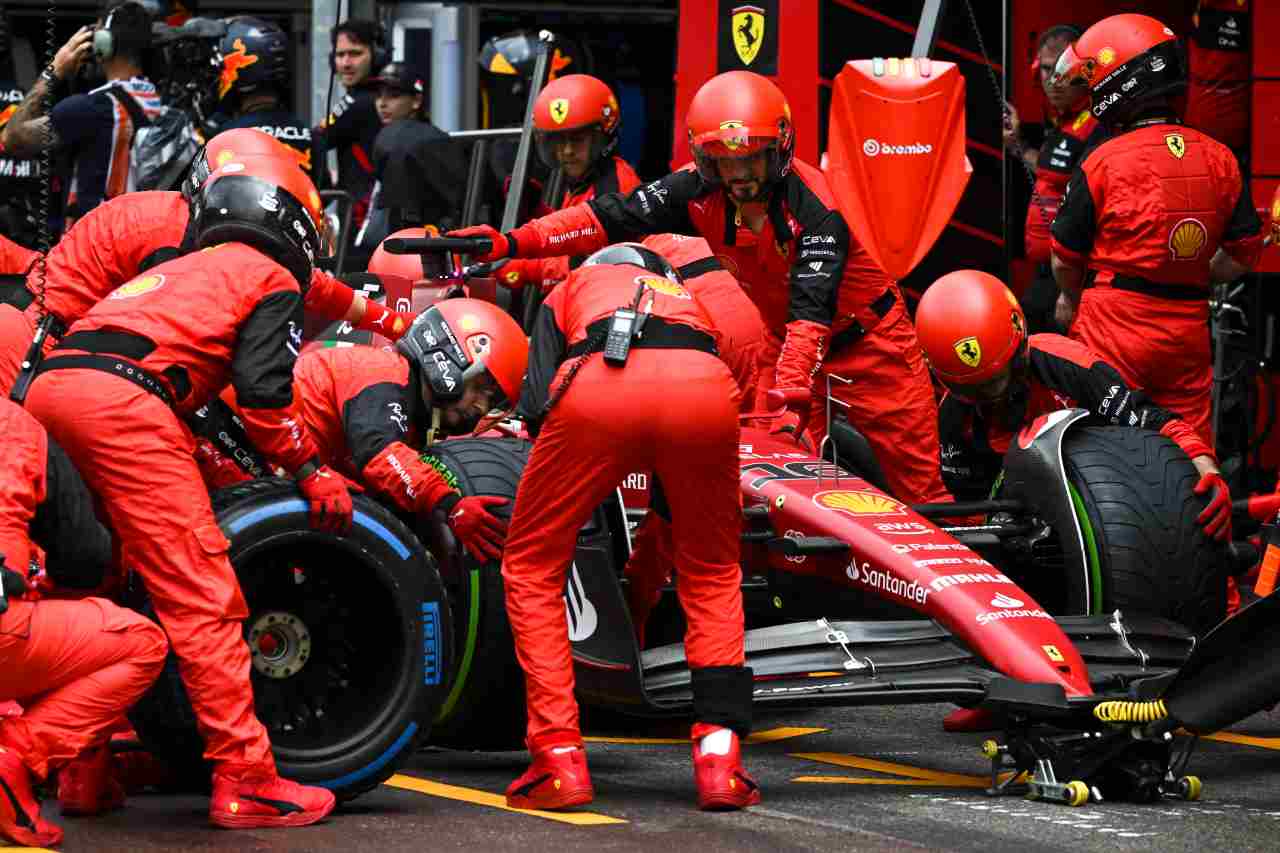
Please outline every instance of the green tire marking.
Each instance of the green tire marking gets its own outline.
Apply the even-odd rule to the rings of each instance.
[[[1102,613],[1102,581],[1100,560],[1094,532],[1082,498],[1073,484],[1068,482],[1068,489],[1085,541],[1088,569],[1091,581],[1091,600],[1089,604],[1089,615],[1097,615]]]
[[[475,650],[479,613],[480,574],[478,569],[472,569],[470,573],[470,589],[471,595],[466,638],[463,657],[447,699],[435,718],[436,723],[444,721],[451,715],[467,681]]]

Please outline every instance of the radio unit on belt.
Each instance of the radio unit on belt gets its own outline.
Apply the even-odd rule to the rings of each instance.
[[[646,289],[645,284],[640,284],[630,306],[617,308],[611,318],[603,350],[604,361],[611,366],[620,367],[625,365],[634,339],[640,338],[643,334],[643,328],[650,315],[648,311],[640,313],[638,309]],[[654,298],[651,294],[649,305],[650,309]]]

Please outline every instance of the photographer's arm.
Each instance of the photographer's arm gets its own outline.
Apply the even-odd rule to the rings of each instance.
[[[52,63],[39,77],[4,128],[0,143],[5,151],[16,156],[27,156],[38,154],[44,146],[57,147],[61,141],[46,112],[51,92],[76,72],[92,50],[92,27],[83,27],[57,51]]]

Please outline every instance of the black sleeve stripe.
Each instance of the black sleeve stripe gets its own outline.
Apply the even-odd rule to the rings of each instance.
[[[1069,179],[1063,200],[1051,226],[1051,234],[1063,247],[1082,255],[1087,255],[1092,249],[1096,233],[1096,211],[1087,176],[1083,168],[1079,166]]]
[[[1242,181],[1242,187],[1236,203],[1222,236],[1222,242],[1231,242],[1243,239],[1258,234],[1262,228],[1262,222],[1253,204],[1248,182]]]
[[[567,339],[557,323],[554,311],[544,304],[540,310],[531,337],[528,365],[517,410],[520,417],[531,425],[531,429],[536,431],[538,423],[549,396],[551,382],[568,351]]]
[[[263,298],[240,328],[231,367],[231,380],[239,402],[244,408],[276,409],[288,406],[292,401],[293,367],[300,350],[303,324],[303,302],[300,292],[288,290],[274,292]]]
[[[393,382],[379,382],[365,388],[343,404],[342,414],[345,437],[356,470],[363,471],[369,462],[393,442],[406,442],[411,428],[409,417],[412,410],[409,385],[399,385]]]
[[[629,194],[611,193],[599,196],[587,202],[605,230],[611,242],[632,240],[644,235],[659,233],[697,234],[688,213],[688,203],[709,191],[695,172],[679,171],[638,187]]]

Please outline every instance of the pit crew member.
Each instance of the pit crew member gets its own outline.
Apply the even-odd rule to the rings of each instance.
[[[563,591],[579,527],[629,470],[653,470],[665,489],[672,515],[678,592],[689,626],[685,641],[694,694],[693,758],[699,807],[734,809],[759,802],[759,788],[741,767],[739,741],[750,729],[752,675],[744,665],[742,601],[738,560],[740,513],[737,476],[738,392],[730,372],[717,357],[714,326],[665,258],[637,244],[622,244],[595,253],[548,296],[538,315],[519,409],[537,439],[518,488],[503,565],[507,608],[518,658],[525,673],[528,713],[527,744],[533,763],[506,791],[509,807],[558,809],[590,802],[594,796],[578,721]],[[635,310],[643,335],[619,328],[619,308]],[[608,343],[611,333],[630,349],[624,354]]]
[[[1144,15],[1125,14],[1108,17],[1089,28],[1058,60],[1054,80],[1066,85],[1089,85],[1093,115],[1112,130],[1112,137],[1091,152],[1073,175],[1052,229],[1052,267],[1063,294],[1059,302],[1063,319],[1074,315],[1070,333],[1120,373],[1130,387],[1143,389],[1152,401],[1182,417],[1207,442],[1212,442],[1211,415],[1212,364],[1207,329],[1209,283],[1237,279],[1256,264],[1261,250],[1261,224],[1235,158],[1226,146],[1177,122],[1173,99],[1186,88],[1186,59],[1171,29]]]
[[[770,80],[750,72],[734,71],[713,77],[695,94],[687,120],[696,168],[676,172],[625,195],[615,192],[530,222],[504,235],[485,225],[459,230],[454,235],[492,238],[495,247],[484,259],[584,254],[631,235],[668,232],[702,235],[759,308],[771,335],[757,391],[758,408],[769,388],[798,389],[809,393],[777,428],[803,433],[806,423],[816,439],[825,431],[825,400],[812,397],[815,390],[825,394],[827,374],[856,379],[855,384],[834,383],[833,393],[848,407],[849,420],[870,440],[897,497],[912,502],[949,500],[938,469],[936,403],[914,331],[898,288],[855,243],[819,170],[793,158],[794,131],[786,98]]]
[[[311,280],[312,260],[320,250],[320,203],[313,185],[294,164],[277,158],[247,155],[229,161],[214,171],[199,193],[194,224],[198,251],[164,263],[116,289],[83,316],[39,368],[26,405],[68,453],[103,506],[129,566],[140,574],[176,654],[213,772],[210,822],[224,828],[299,826],[322,820],[336,804],[332,792],[279,778],[266,731],[255,715],[242,623],[248,612],[227,554],[229,543],[217,525],[193,457],[192,437],[181,421],[231,381],[245,410],[247,429],[273,462],[294,477],[309,506],[313,526],[339,534],[351,526],[352,500],[340,476],[318,461],[316,448],[301,422],[291,376],[302,329],[302,290]]]

